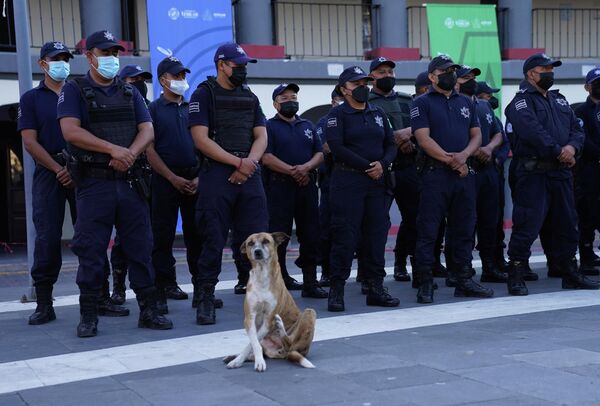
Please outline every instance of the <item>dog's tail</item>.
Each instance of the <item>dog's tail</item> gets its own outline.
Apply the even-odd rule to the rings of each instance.
[[[313,364],[297,351],[292,351],[288,354],[287,358],[289,361],[300,364],[300,366],[304,367],[305,368],[315,368],[315,365]]]

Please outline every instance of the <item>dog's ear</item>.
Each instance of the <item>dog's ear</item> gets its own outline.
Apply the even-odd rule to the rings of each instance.
[[[241,244],[240,249],[240,253],[245,256],[247,256],[246,243],[246,241],[245,241]]]
[[[275,232],[271,234],[274,240],[276,246],[278,246],[282,243],[290,239],[290,237],[286,234],[282,232]]]

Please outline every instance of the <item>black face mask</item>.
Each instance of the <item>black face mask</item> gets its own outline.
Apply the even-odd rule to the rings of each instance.
[[[131,85],[138,89],[144,99],[148,98],[147,97],[147,95],[148,89],[146,84],[145,81],[139,80],[138,81],[132,82]]]
[[[369,89],[366,85],[362,85],[352,90],[352,97],[355,101],[359,103],[363,103],[367,102],[369,94]]]
[[[245,66],[241,66],[237,67],[232,67],[232,75],[228,78],[231,84],[235,86],[236,87],[240,86],[246,81],[247,71],[247,70]]]
[[[541,72],[543,73],[539,73],[540,77],[540,79],[536,84],[541,88],[545,90],[549,89],[553,86],[554,82],[554,72]]]
[[[448,91],[452,90],[456,84],[457,79],[456,74],[455,72],[449,72],[438,75],[438,81],[437,86],[443,90]]]
[[[460,93],[462,93],[466,95],[471,96],[475,93],[477,86],[477,82],[473,79],[470,80],[460,85]]]
[[[597,81],[593,83],[591,87],[591,96],[595,98],[596,99],[600,99],[600,81]]]
[[[388,77],[381,78],[376,80],[376,87],[385,93],[388,93],[393,90],[394,87],[396,83],[396,79],[397,78],[388,76]]]
[[[499,101],[496,97],[492,96],[488,101],[490,104],[493,110],[497,109],[499,106]]]
[[[296,101],[288,101],[280,103],[280,106],[279,113],[283,116],[287,118],[291,118],[295,116],[299,109],[299,103]]]

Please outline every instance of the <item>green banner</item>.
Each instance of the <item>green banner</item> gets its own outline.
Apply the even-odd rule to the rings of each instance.
[[[501,88],[502,84],[501,58],[499,45],[495,5],[466,5],[426,4],[430,45],[430,51],[432,58],[441,54],[449,55],[455,62],[479,68],[482,73],[477,79],[479,81],[484,80],[492,87]],[[497,99],[501,100],[501,94],[496,94]],[[497,114],[500,115],[501,109],[497,109]]]

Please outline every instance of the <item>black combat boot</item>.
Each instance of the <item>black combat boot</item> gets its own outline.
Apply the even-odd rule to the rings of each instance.
[[[417,302],[419,303],[426,304],[433,303],[434,290],[433,273],[433,269],[424,267],[416,270],[416,272],[413,272],[413,279],[418,279],[418,285]]]
[[[108,279],[106,279],[98,297],[98,315],[108,317],[120,317],[129,316],[130,312],[127,308],[113,303],[110,297],[109,288],[109,284]]]
[[[113,291],[110,299],[114,304],[119,305],[123,305],[126,300],[126,290],[125,281],[127,273],[127,269],[113,268],[112,272],[113,280]]]
[[[199,288],[199,301],[196,316],[196,320],[197,324],[202,325],[206,325],[215,324],[216,322],[215,300],[214,293],[215,289],[215,285],[208,283],[202,283]]]
[[[82,338],[87,337],[93,337],[97,335],[98,317],[98,294],[85,294],[81,293],[79,298],[80,308],[80,322],[77,328],[77,336]]]
[[[547,257],[547,274],[548,278],[562,278],[562,271],[558,261],[550,257]]]
[[[328,311],[333,312],[341,312],[345,310],[344,299],[344,289],[345,281],[337,279],[331,281],[331,284],[328,297]]]
[[[395,281],[403,282],[407,282],[411,281],[411,277],[408,273],[407,268],[407,256],[399,253],[395,250],[394,274],[393,275]]]
[[[145,328],[157,330],[167,330],[173,328],[173,323],[167,318],[159,313],[157,306],[157,292],[155,287],[149,287],[135,293],[139,305],[140,313],[138,323],[138,328]]]
[[[320,299],[328,297],[328,293],[320,287],[316,279],[316,267],[306,267],[302,270],[303,274],[303,278],[302,291],[301,296],[309,298],[320,298]]]
[[[493,260],[493,258],[486,257],[482,257],[482,273],[480,278],[480,282],[485,283],[507,283],[507,274],[498,267],[497,262]]]
[[[28,323],[31,325],[39,325],[47,323],[56,319],[56,317],[52,302],[52,294],[53,286],[51,285],[35,286],[37,304],[35,312],[29,317]]]
[[[533,271],[530,266],[529,261],[525,261],[525,269],[523,275],[523,280],[526,281],[537,281],[539,278],[538,274]]]
[[[454,297],[467,297],[488,298],[492,297],[494,293],[492,289],[483,286],[474,281],[473,278],[474,271],[471,265],[465,265],[457,267],[457,285],[454,292]]]
[[[387,288],[383,287],[383,280],[371,280],[369,291],[366,298],[366,304],[369,306],[396,307],[400,305],[400,300],[391,296],[388,292]]]
[[[527,287],[525,283],[524,276],[528,269],[527,262],[523,261],[512,261],[512,259],[509,263],[508,277],[507,282],[508,293],[511,295],[520,296],[524,296],[528,295],[528,291]]]
[[[156,306],[157,310],[160,315],[164,315],[169,313],[166,290],[165,289],[163,285],[157,284],[156,291]]]
[[[588,278],[580,271],[577,265],[577,261],[574,257],[573,259],[560,260],[560,265],[563,272],[562,283],[562,289],[580,289],[595,290],[600,289],[600,282],[595,281]]]
[[[320,287],[330,287],[330,262],[329,258],[331,247],[330,241],[325,240],[321,240],[321,276],[319,281]]]
[[[193,276],[192,281],[193,285],[193,289],[192,308],[197,308],[199,304],[200,298],[200,291],[199,286],[196,280]],[[223,307],[223,300],[215,297],[215,309],[219,309]],[[245,289],[245,284],[244,287]]]
[[[590,246],[580,247],[580,271],[585,275],[596,276],[600,274],[600,258],[595,254],[591,245]]]
[[[445,280],[445,285],[448,287],[456,287],[458,283],[457,281],[457,277],[458,269],[457,265],[452,262],[447,255],[446,259],[447,271],[447,276]]]
[[[509,265],[504,256],[504,249],[502,244],[499,244],[496,250],[495,251],[494,260],[495,262],[497,267],[499,268],[501,272],[507,273],[508,271],[508,265]]]

